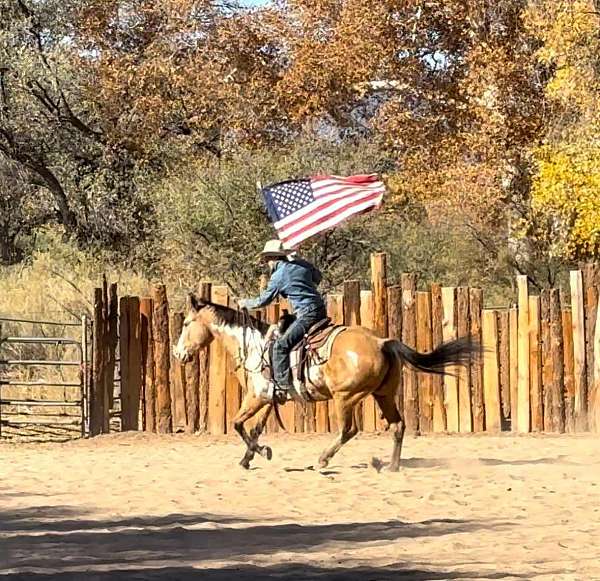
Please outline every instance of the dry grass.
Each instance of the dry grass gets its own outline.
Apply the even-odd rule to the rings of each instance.
[[[139,275],[105,267],[104,261],[91,258],[49,235],[49,247],[35,253],[31,261],[19,266],[0,268],[0,317],[80,323],[84,314],[91,320],[93,289],[101,284],[103,274],[119,284],[120,294],[147,294],[149,283]],[[79,346],[4,343],[0,339],[0,359],[52,360],[79,361]],[[0,378],[31,382],[50,381],[74,383],[79,382],[80,369],[76,366],[53,367],[31,366],[1,366]],[[0,321],[0,337],[57,337],[81,340],[82,332],[81,326],[56,325]],[[21,399],[60,401],[75,401],[81,397],[79,386],[2,386],[2,400]],[[69,421],[81,413],[78,407],[10,406],[4,405],[2,411],[5,419],[35,418],[48,420]],[[45,428],[42,435],[63,439],[77,434],[79,429]],[[19,428],[19,432],[29,437],[40,437],[40,430]],[[16,430],[5,427],[2,436],[15,435]]]

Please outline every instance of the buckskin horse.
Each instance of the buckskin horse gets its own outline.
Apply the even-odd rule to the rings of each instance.
[[[319,459],[319,467],[324,468],[341,447],[359,432],[354,412],[355,406],[368,395],[373,395],[384,419],[393,436],[394,445],[389,470],[399,471],[405,424],[396,404],[395,397],[400,378],[402,361],[421,371],[440,374],[448,373],[447,366],[465,365],[480,348],[468,338],[461,338],[444,343],[429,353],[420,353],[398,340],[377,337],[370,329],[351,325],[333,339],[327,361],[310,365],[306,373],[316,400],[333,399],[338,421],[339,434],[335,441],[323,451]],[[205,301],[190,292],[187,306],[188,310],[178,342],[173,351],[176,358],[185,364],[200,349],[208,346],[213,340],[220,341],[236,363],[236,374],[244,393],[240,410],[233,420],[234,427],[247,446],[247,450],[240,464],[247,469],[256,452],[270,461],[273,451],[267,446],[260,446],[258,442],[274,403],[268,380],[262,373],[268,354],[267,336],[270,326],[251,316],[246,312]],[[245,422],[262,411],[263,415],[249,434],[244,427]]]

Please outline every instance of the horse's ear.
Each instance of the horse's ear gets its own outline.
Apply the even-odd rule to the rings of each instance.
[[[199,311],[204,305],[204,304],[193,292],[189,292],[187,297],[187,301],[186,301],[188,309],[196,311]]]

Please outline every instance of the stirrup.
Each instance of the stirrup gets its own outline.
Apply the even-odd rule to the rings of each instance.
[[[304,402],[304,401],[293,385],[289,384],[282,386],[276,384],[274,388],[274,392],[273,396],[277,403],[281,405],[285,404],[288,401]]]
[[[288,400],[288,394],[289,392],[280,388],[275,388],[273,394],[273,399],[278,405],[282,405],[286,403]]]

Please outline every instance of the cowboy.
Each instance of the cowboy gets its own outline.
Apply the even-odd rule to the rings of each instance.
[[[276,391],[285,397],[285,392],[293,393],[290,365],[290,353],[314,324],[326,318],[326,311],[323,299],[316,287],[322,279],[321,272],[310,263],[296,256],[290,257],[291,251],[286,250],[280,240],[269,240],[260,254],[261,261],[268,263],[271,275],[267,288],[260,296],[254,299],[246,299],[238,302],[240,308],[247,309],[261,308],[269,304],[278,296],[288,299],[297,318],[289,327],[274,343],[272,360]]]

